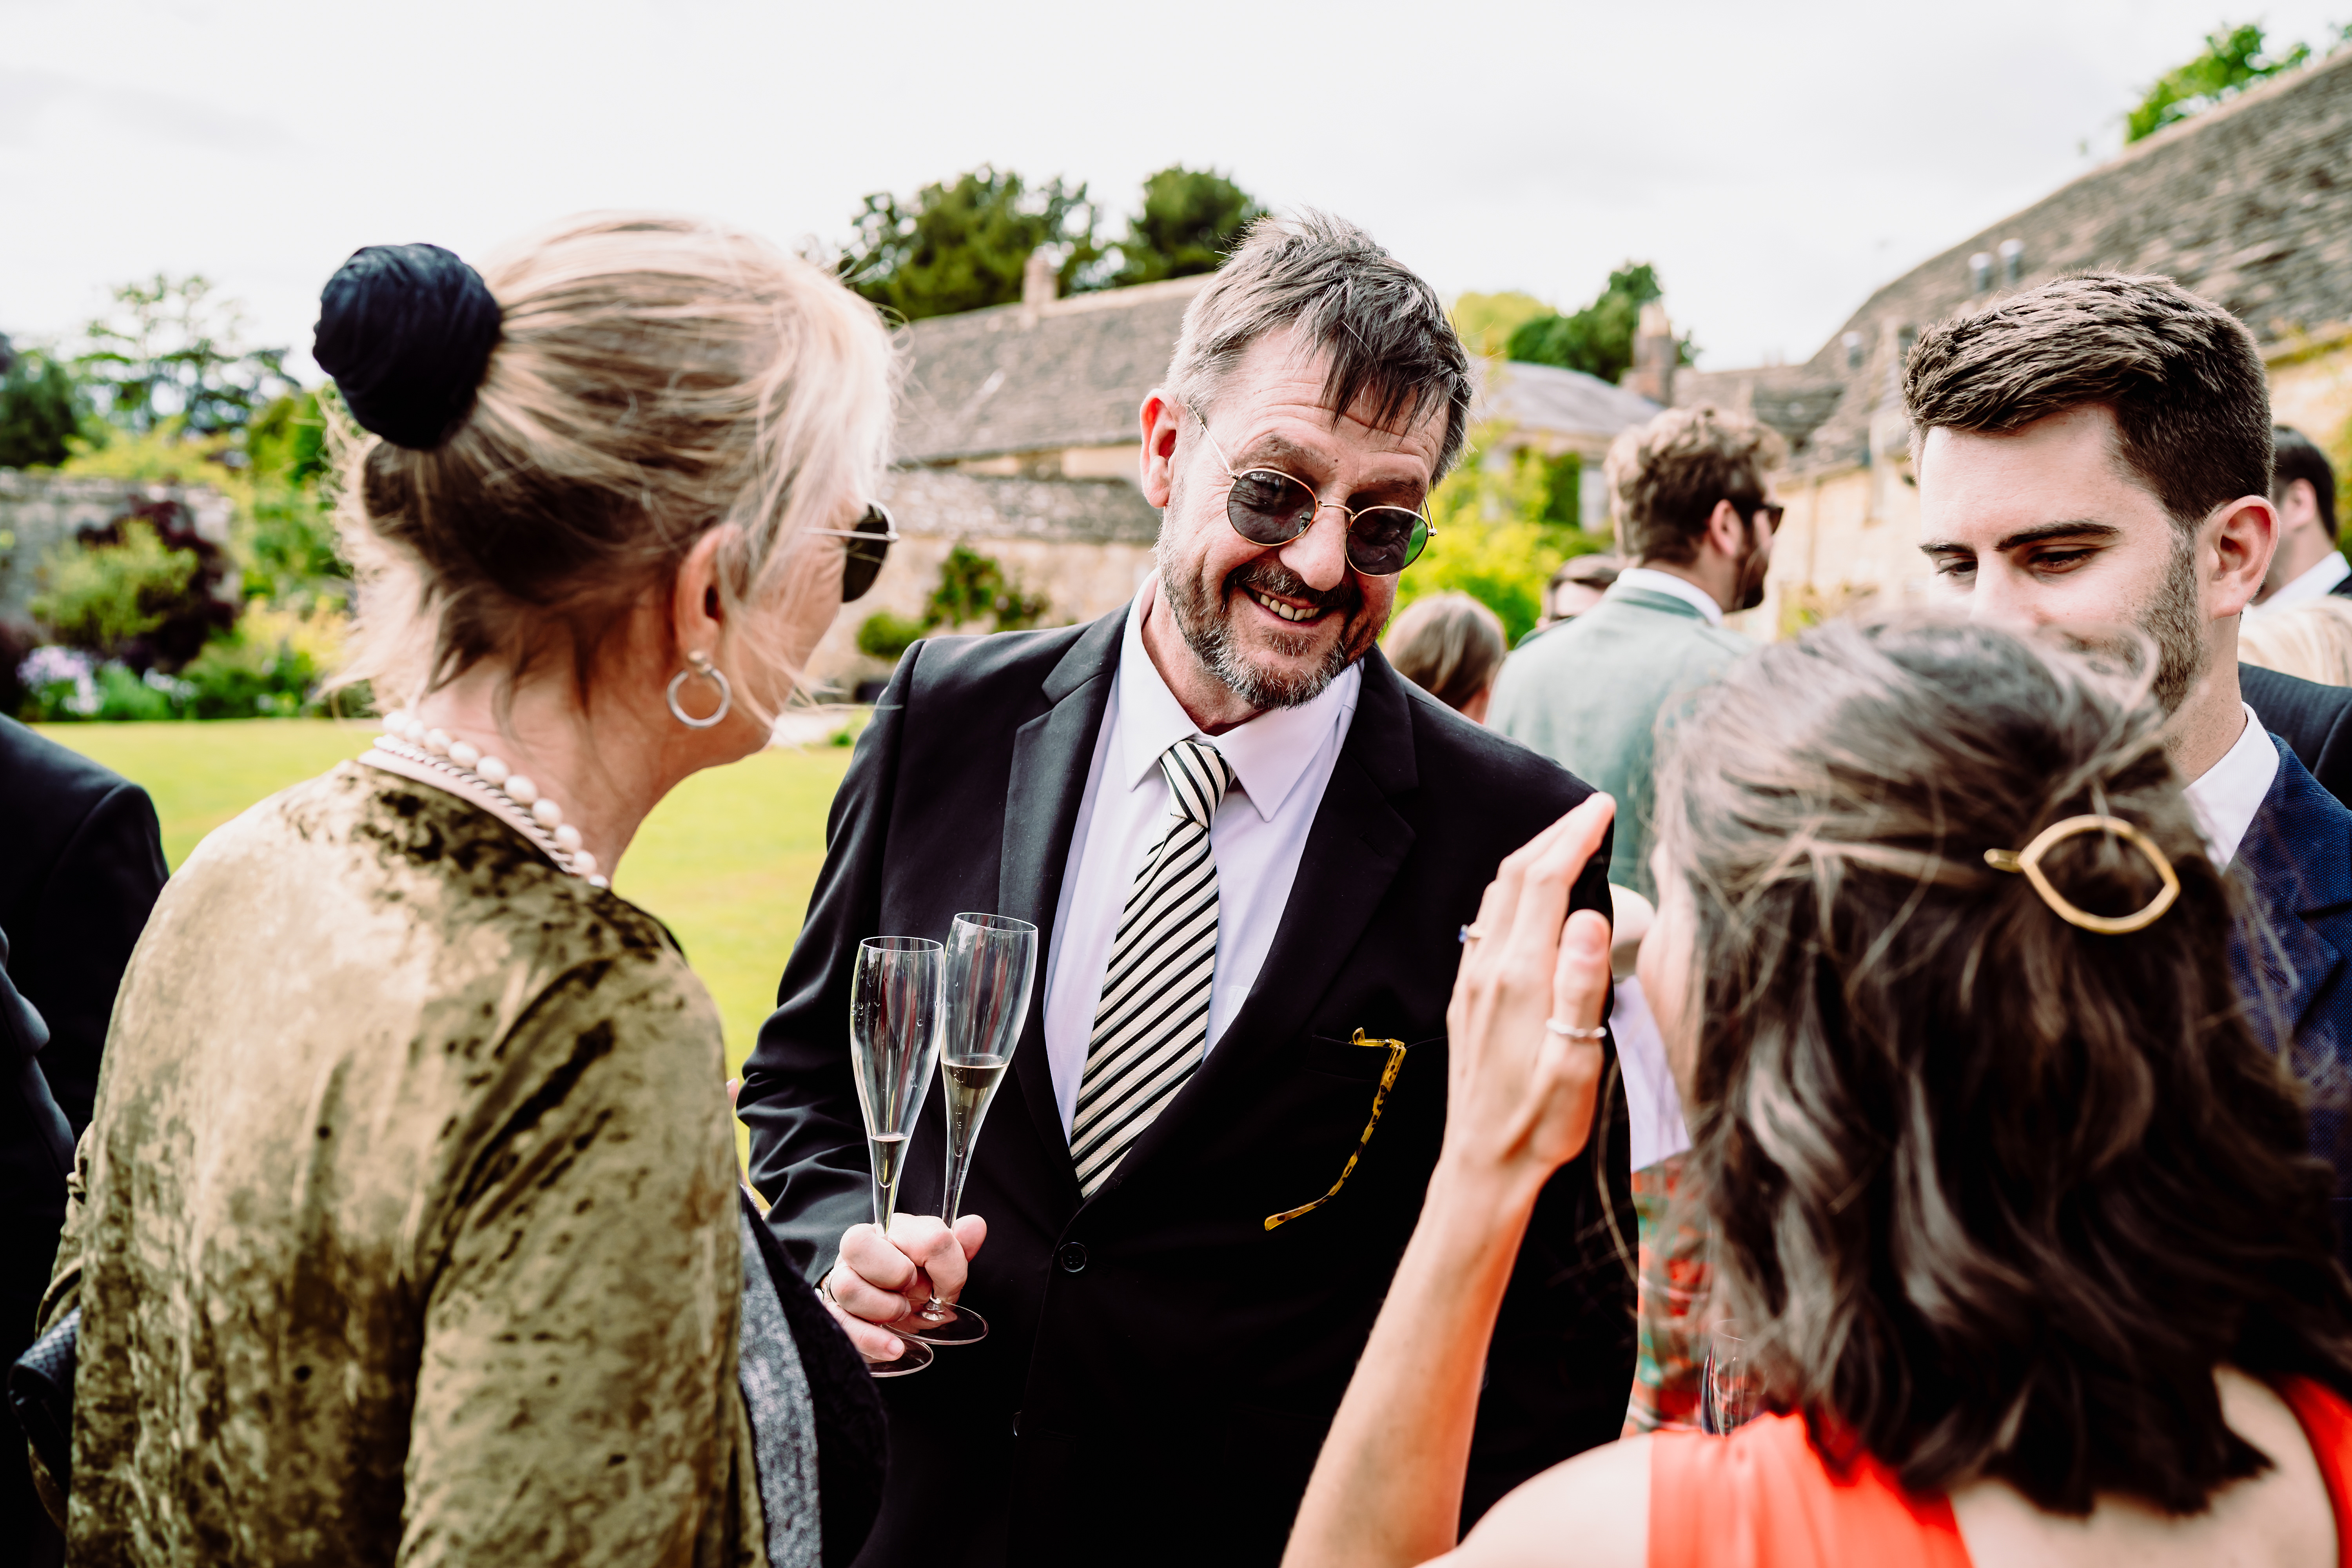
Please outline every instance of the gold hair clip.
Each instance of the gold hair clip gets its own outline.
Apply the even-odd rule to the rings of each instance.
[[[1354,1031],[1350,1045],[1388,1050],[1389,1056],[1373,1100],[1370,1121],[1337,1180],[1326,1194],[1307,1204],[1265,1218],[1264,1227],[1268,1233],[1287,1222],[1306,1215],[1338,1194],[1362,1155],[1376,1128],[1386,1096],[1395,1081],[1408,1048],[1402,1040],[1370,1040],[1360,1026]]]
[[[2136,826],[2121,818],[2102,815],[2084,815],[2063,819],[2042,830],[2021,852],[1996,848],[1984,850],[1984,860],[1997,870],[2022,873],[2051,910],[2068,923],[2104,934],[2125,934],[2143,930],[2163,915],[2177,899],[2181,888],[2173,866],[2160,848]],[[2070,837],[2094,830],[2105,830],[2123,837],[2137,847],[2155,868],[2164,886],[2151,901],[2135,914],[2115,917],[2089,914],[2058,893],[2041,868],[2040,861],[2053,846]]]

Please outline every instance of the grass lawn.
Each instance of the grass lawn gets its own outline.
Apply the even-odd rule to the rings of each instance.
[[[614,890],[667,921],[715,999],[723,1016],[730,1073],[736,1072],[773,1003],[778,977],[797,932],[824,854],[824,816],[852,752],[846,747],[821,744],[803,749],[780,748],[690,778],[656,809],[617,869]],[[42,732],[143,784],[155,801],[167,859],[175,868],[204,836],[251,805],[364,750],[377,729],[364,721],[257,720],[205,722],[43,725]]]

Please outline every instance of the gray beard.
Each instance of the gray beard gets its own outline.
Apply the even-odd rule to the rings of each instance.
[[[1164,528],[1154,551],[1160,590],[1189,649],[1203,668],[1249,707],[1265,711],[1312,702],[1353,661],[1345,637],[1334,642],[1318,668],[1296,676],[1266,672],[1249,662],[1238,647],[1230,624],[1230,610],[1202,584],[1177,570],[1167,555],[1167,533]]]

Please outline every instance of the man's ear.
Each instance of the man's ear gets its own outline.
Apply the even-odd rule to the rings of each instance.
[[[1155,388],[1147,395],[1140,407],[1141,443],[1139,481],[1142,492],[1150,506],[1166,508],[1172,487],[1173,464],[1181,421],[1181,409],[1169,399],[1163,389]]]
[[[1739,561],[1746,553],[1748,521],[1728,500],[1717,500],[1708,518],[1702,542],[1727,560]]]
[[[2208,525],[2211,532],[2208,550],[2217,570],[2209,592],[2209,614],[2215,619],[2239,615],[2254,598],[2263,582],[2279,542],[2279,517],[2271,500],[2263,496],[2247,496],[2225,504]]]

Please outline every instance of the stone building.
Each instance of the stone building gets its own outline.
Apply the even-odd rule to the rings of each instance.
[[[1969,237],[1881,289],[1809,360],[1800,364],[1720,372],[1682,372],[1672,390],[1675,404],[1712,403],[1749,412],[1790,439],[1790,460],[1775,485],[1788,509],[1762,606],[1745,617],[1751,633],[1775,636],[1866,599],[1924,597],[1932,582],[1916,545],[1916,495],[1898,387],[1900,365],[1921,328],[1963,308],[2071,272],[2097,268],[2162,274],[2232,310],[2255,332],[2268,363],[2275,418],[2304,430],[2343,462],[2352,455],[2352,49],[2345,51],[2148,138],[2023,210]]]

